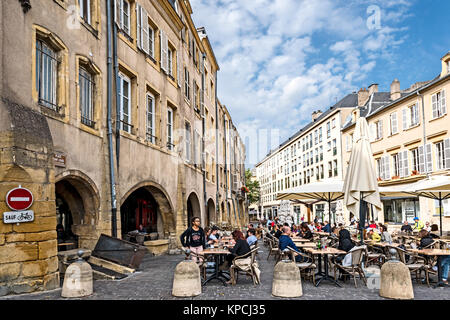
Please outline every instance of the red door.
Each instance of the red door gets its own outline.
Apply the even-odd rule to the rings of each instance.
[[[152,207],[150,201],[142,199],[137,199],[137,203],[138,205],[135,212],[136,226],[137,231],[139,229],[139,225],[142,224],[144,228],[146,228],[147,229],[150,225],[151,229],[156,230],[156,214]]]

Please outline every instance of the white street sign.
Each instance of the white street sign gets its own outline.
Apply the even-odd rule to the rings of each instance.
[[[34,221],[34,212],[31,210],[25,210],[27,211],[22,211],[4,212],[3,215],[3,223],[7,224],[8,223],[19,223],[30,222]]]

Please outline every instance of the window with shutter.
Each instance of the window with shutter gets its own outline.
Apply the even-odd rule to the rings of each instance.
[[[425,147],[421,146],[417,149],[419,150],[419,172],[421,173],[425,173],[425,161],[424,148]]]
[[[160,32],[161,48],[161,69],[167,73],[168,73],[168,40],[167,36],[163,30],[161,28]]]
[[[404,153],[400,152],[395,156],[394,155],[394,160],[395,174],[396,176],[403,177],[403,154]]]
[[[402,110],[402,116],[403,130],[407,130],[409,128],[407,120],[408,111],[406,108]]]
[[[445,93],[446,95],[446,90],[444,89],[443,91],[442,89],[440,102],[441,115],[447,114],[446,113],[446,98]]]
[[[450,169],[450,138],[444,140],[444,147],[445,165],[445,169]]]
[[[426,168],[427,172],[432,172],[433,168],[432,157],[432,146],[431,144],[427,144],[426,147]]]
[[[404,151],[403,152],[402,158],[403,164],[403,177],[408,177],[409,175],[409,166],[408,151],[406,150]]]
[[[136,4],[136,25],[137,23],[136,31],[137,47],[141,49],[142,49],[142,12],[141,7],[137,2]]]
[[[388,154],[386,157],[385,155],[384,165],[385,163],[385,179],[387,180],[391,179],[390,168],[390,158]]]
[[[391,125],[391,135],[396,134],[398,132],[397,119],[397,113],[395,112],[390,115]]]
[[[141,35],[142,49],[145,53],[149,54],[150,52],[149,47],[150,43],[149,38],[149,30],[148,15],[146,10],[142,7],[141,8]]]
[[[445,160],[444,145],[444,141],[442,141],[440,142],[435,144],[436,156],[436,166],[438,170],[446,169],[445,168]]]
[[[432,97],[432,118],[434,119],[438,117],[438,105],[437,94],[433,94]]]

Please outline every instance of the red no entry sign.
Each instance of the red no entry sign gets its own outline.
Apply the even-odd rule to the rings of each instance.
[[[27,189],[20,187],[13,189],[9,191],[6,197],[6,202],[9,207],[13,210],[25,210],[29,208],[32,204],[33,202],[33,196],[31,192]]]

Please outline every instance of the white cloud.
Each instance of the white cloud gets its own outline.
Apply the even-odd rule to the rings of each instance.
[[[323,0],[319,1],[301,0],[254,0],[250,1],[228,0],[191,0],[194,21],[198,27],[205,26],[221,69],[218,74],[218,91],[221,102],[226,105],[239,129],[242,139],[248,133],[262,128],[279,130],[282,141],[297,131],[310,121],[312,111],[319,109],[325,110],[339,99],[365,85],[369,73],[373,71],[380,59],[392,59],[395,50],[404,40],[405,27],[399,28],[397,23],[409,15],[409,1],[385,0]],[[381,10],[381,29],[369,30],[365,22],[368,18],[366,10],[369,5],[378,5]]]

